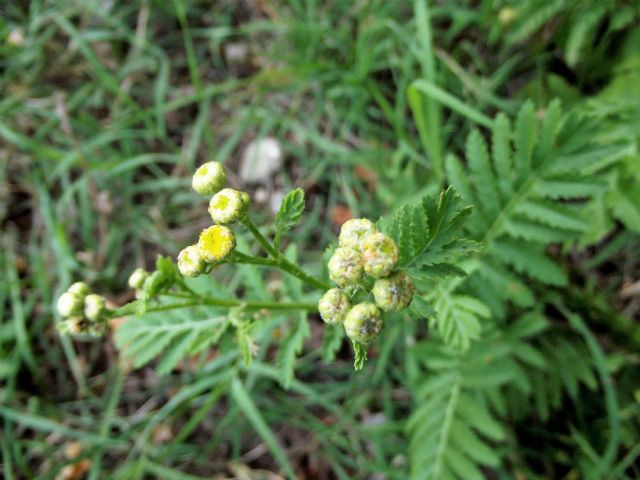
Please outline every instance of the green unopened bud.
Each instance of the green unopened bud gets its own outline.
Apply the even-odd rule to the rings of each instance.
[[[361,255],[356,250],[345,247],[338,247],[328,262],[328,267],[330,278],[340,286],[352,285],[358,283],[362,277],[363,273],[363,264]]]
[[[214,225],[201,232],[197,245],[200,254],[204,261],[210,263],[214,263],[222,261],[232,252],[235,247],[235,238],[232,232],[228,227],[220,225]]]
[[[344,321],[344,325],[347,336],[353,341],[366,345],[375,339],[381,332],[384,325],[381,311],[375,304],[368,302],[363,302],[353,307],[347,314]]]
[[[94,322],[98,322],[102,320],[106,310],[105,302],[105,298],[97,294],[90,294],[85,297],[84,304],[84,315],[89,321]]]
[[[365,237],[377,231],[373,223],[369,220],[365,218],[353,219],[347,221],[342,225],[339,237],[339,246],[351,248],[360,251],[362,246],[362,242]]]
[[[343,291],[337,288],[331,288],[319,299],[318,309],[321,317],[326,324],[337,325],[341,323],[344,319],[351,306],[349,298]]]
[[[509,26],[518,16],[518,11],[511,7],[504,7],[499,11],[498,16],[498,20],[500,24],[504,27]]]
[[[88,285],[84,282],[75,282],[68,288],[67,292],[77,295],[83,298],[90,293],[90,291]]]
[[[57,328],[60,334],[65,335],[72,335],[96,337],[104,335],[106,332],[107,326],[106,322],[95,322],[97,323],[89,322],[85,317],[72,317],[57,324]]]
[[[58,312],[61,316],[67,318],[76,315],[81,315],[83,310],[84,300],[83,296],[67,291],[60,296],[57,302],[57,308]]]
[[[192,182],[192,186],[195,191],[203,195],[211,195],[216,193],[225,185],[227,177],[223,165],[218,162],[213,161],[203,164],[198,168],[193,176]]]
[[[385,277],[396,267],[398,260],[398,249],[393,240],[388,236],[381,233],[376,233],[366,236],[362,243],[362,252],[365,272],[369,275],[375,278],[380,278]]]
[[[373,294],[377,305],[384,311],[399,311],[407,307],[411,302],[413,297],[414,287],[413,282],[409,276],[403,272],[397,272],[388,277],[376,280],[373,289]]]
[[[128,284],[131,288],[136,289],[141,289],[145,281],[149,274],[147,271],[142,268],[136,268],[130,276],[128,280]]]
[[[248,196],[242,192],[228,188],[225,188],[214,195],[210,201],[208,210],[214,223],[221,224],[231,224],[245,215],[249,205]]]
[[[86,329],[87,321],[84,317],[76,316],[67,319],[57,324],[57,328],[60,334],[66,335],[70,334],[75,335],[83,333]]]
[[[178,262],[178,269],[183,276],[188,277],[195,277],[203,273],[206,267],[206,263],[202,257],[198,248],[195,244],[182,249],[177,258]]]

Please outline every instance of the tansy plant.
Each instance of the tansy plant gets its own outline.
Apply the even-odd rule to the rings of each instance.
[[[295,243],[286,244],[284,235],[301,220],[306,201],[300,188],[286,195],[272,225],[259,228],[251,221],[247,195],[226,189],[224,170],[218,163],[205,164],[194,177],[194,189],[211,197],[209,211],[214,223],[178,255],[178,264],[167,258],[158,258],[155,272],[133,271],[129,284],[137,290],[137,300],[112,311],[84,283],[74,284],[60,300],[61,330],[70,334],[98,335],[107,330],[106,321],[112,317],[138,314],[117,328],[115,342],[138,367],[159,356],[158,373],[170,372],[185,357],[205,359],[208,346],[217,345],[216,358],[228,365],[257,356],[262,370],[277,345],[278,378],[284,388],[294,388],[295,362],[311,332],[309,324],[317,311],[324,322],[323,361],[332,361],[346,334],[354,345],[356,370],[362,368],[367,354],[379,347],[378,367],[388,366],[395,351],[405,354],[406,379],[415,405],[405,425],[409,441],[409,478],[482,478],[486,468],[498,467],[506,451],[495,444],[510,438],[505,427],[515,416],[530,413],[520,405],[532,405],[539,418],[548,419],[565,389],[577,395],[579,385],[594,385],[592,362],[576,336],[546,319],[547,305],[566,318],[587,343],[602,372],[606,371],[602,352],[580,319],[559,298],[560,291],[569,287],[569,271],[550,245],[570,245],[591,229],[584,208],[601,194],[604,177],[595,173],[612,165],[629,151],[625,144],[599,144],[597,122],[576,112],[564,114],[558,102],[552,102],[541,114],[526,102],[513,120],[501,113],[491,120],[490,144],[480,130],[473,130],[466,139],[464,160],[447,154],[442,167],[451,186],[436,197],[416,197],[374,222],[360,218],[345,223],[336,242],[327,249],[321,272],[310,270],[311,262],[301,265],[296,258],[308,258],[312,252],[297,252]],[[227,286],[207,273],[226,263],[239,269]],[[276,269],[285,273],[264,287],[263,269]],[[602,478],[611,469],[604,463],[594,470],[594,478]],[[255,240],[253,246],[240,231],[245,228]],[[208,290],[219,292],[214,298],[201,292]]]
[[[460,241],[454,233],[468,212],[452,190],[445,191],[437,202],[426,197],[411,215],[380,221],[377,225],[367,219],[351,219],[344,224],[326,265],[328,275],[312,275],[284,253],[281,247],[284,234],[300,221],[305,207],[305,195],[301,189],[295,189],[284,197],[273,226],[273,239],[268,238],[249,217],[251,201],[247,193],[225,187],[227,173],[219,162],[208,162],[198,168],[193,177],[192,188],[200,194],[211,196],[208,209],[213,225],[203,230],[195,242],[180,251],[175,262],[160,256],[152,273],[138,267],[132,273],[127,284],[136,291],[136,300],[117,309],[107,309],[104,297],[91,293],[84,282],[75,283],[60,297],[57,307],[63,320],[58,326],[61,333],[89,337],[100,336],[107,331],[109,319],[135,314],[141,317],[150,313],[203,306],[222,307],[228,313],[214,323],[215,328],[208,332],[198,326],[184,337],[179,352],[171,357],[170,368],[183,356],[194,353],[219,340],[227,330],[233,330],[246,362],[250,362],[255,350],[251,334],[254,324],[268,311],[298,311],[304,314],[317,312],[326,325],[332,351],[337,351],[343,330],[354,346],[356,370],[362,369],[367,349],[381,333],[387,322],[422,316],[431,312],[423,298],[413,303],[416,280],[419,294],[429,287],[429,265],[437,265],[436,271],[443,271],[443,260],[450,259],[470,245]],[[313,291],[320,292],[315,301],[251,300],[203,295],[192,287],[187,279],[204,275],[224,264],[244,264],[270,267],[297,279]],[[168,334],[153,344],[127,349],[127,353],[138,357],[136,364],[145,363],[174,341]],[[257,255],[238,249],[234,229],[246,228],[262,251]],[[131,337],[118,342],[126,347]],[[458,273],[451,265],[449,270]]]

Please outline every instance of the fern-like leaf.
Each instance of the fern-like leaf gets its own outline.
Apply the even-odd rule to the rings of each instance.
[[[456,287],[487,299],[500,299],[524,306],[531,303],[531,296],[527,286],[532,280],[553,286],[564,285],[567,281],[564,269],[547,255],[546,248],[552,242],[569,242],[580,237],[589,227],[581,212],[586,200],[602,193],[605,182],[594,175],[594,171],[617,160],[627,147],[623,145],[601,145],[595,142],[593,132],[596,125],[589,118],[573,114],[563,115],[559,102],[551,102],[540,120],[531,102],[526,102],[518,113],[514,124],[502,113],[494,121],[490,154],[482,134],[476,130],[469,135],[466,146],[466,166],[454,156],[448,156],[446,163],[447,178],[466,202],[474,205],[474,213],[466,224],[469,236],[483,247],[468,279]],[[491,310],[505,312],[504,306],[494,303]]]
[[[125,356],[133,360],[133,364],[137,368],[145,365],[155,358],[160,357],[158,368],[160,374],[169,373],[181,360],[190,355],[197,353],[212,344],[217,342],[227,329],[229,322],[228,317],[218,317],[197,321],[184,318],[183,314],[164,312],[160,314],[147,314],[140,318],[131,318],[118,328],[115,335],[116,344]]]
[[[468,479],[484,479],[483,467],[499,467],[502,461],[500,450],[494,447],[506,438],[499,416],[506,414],[500,402],[500,391],[510,385],[522,392],[532,392],[532,386],[522,364],[532,364],[541,370],[547,367],[546,358],[541,351],[530,345],[530,338],[539,334],[546,328],[546,322],[538,313],[531,313],[520,318],[508,328],[488,333],[482,340],[473,343],[470,349],[464,354],[429,341],[422,342],[415,347],[416,358],[421,359],[426,369],[419,378],[413,391],[416,406],[406,425],[410,440],[410,476],[411,480]]]

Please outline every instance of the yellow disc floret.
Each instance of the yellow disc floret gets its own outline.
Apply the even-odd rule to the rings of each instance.
[[[219,262],[225,259],[233,250],[235,246],[235,238],[232,232],[228,227],[220,225],[215,225],[202,231],[199,238],[197,246],[201,256],[206,262],[211,263]]]

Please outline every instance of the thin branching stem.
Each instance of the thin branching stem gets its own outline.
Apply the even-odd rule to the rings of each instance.
[[[331,285],[302,270],[299,266],[291,262],[268,241],[262,234],[254,223],[246,216],[242,222],[266,251],[270,255],[271,259],[267,258],[250,256],[242,253],[236,252],[236,257],[239,263],[245,263],[266,265],[278,268],[298,278],[304,282],[316,288],[323,290],[331,289]]]
[[[224,299],[209,297],[198,297],[193,300],[147,307],[145,313],[157,312],[205,305],[212,306],[216,306],[229,308],[241,306],[249,310],[263,309],[284,311],[289,310],[297,310],[314,311],[318,308],[316,303],[300,302],[292,302],[288,303],[275,301],[245,301],[234,299]],[[136,313],[138,306],[138,302],[132,302],[118,309],[109,311],[109,318],[131,315]]]

